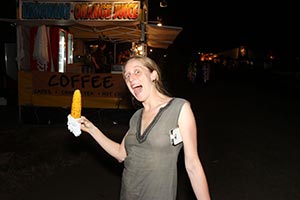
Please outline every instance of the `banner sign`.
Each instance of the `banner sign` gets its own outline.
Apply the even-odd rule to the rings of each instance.
[[[140,14],[140,1],[118,2],[57,2],[47,2],[45,1],[41,2],[34,0],[20,0],[20,5],[19,9],[20,15],[20,19],[24,19],[45,20],[70,20],[91,21],[95,20],[97,21],[101,20],[106,21],[138,21]]]
[[[99,73],[97,74],[86,74],[64,73],[44,72],[32,71],[32,95],[45,95],[68,96],[72,96],[75,89],[80,89],[82,96],[91,97],[116,97],[121,98],[127,95],[129,91],[123,79],[122,74]]]

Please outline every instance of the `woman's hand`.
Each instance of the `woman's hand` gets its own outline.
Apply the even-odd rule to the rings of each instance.
[[[94,124],[90,121],[84,116],[81,116],[78,121],[81,125],[81,130],[89,133],[95,128]]]

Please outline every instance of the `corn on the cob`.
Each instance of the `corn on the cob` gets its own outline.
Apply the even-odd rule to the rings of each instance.
[[[81,107],[82,109],[81,100],[81,93],[79,89],[76,89],[73,94],[71,109],[71,116],[76,119],[76,118],[80,118],[81,116]]]

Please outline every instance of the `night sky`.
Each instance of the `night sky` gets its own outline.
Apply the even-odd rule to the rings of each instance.
[[[183,31],[176,40],[176,44],[187,48],[217,51],[241,45],[246,45],[252,48],[263,49],[271,48],[280,50],[290,48],[296,49],[300,43],[299,36],[300,36],[299,25],[299,10],[295,3],[289,3],[286,1],[277,3],[271,2],[271,4],[264,2],[256,3],[252,1],[247,2],[243,1],[233,3],[226,1],[217,2],[215,1],[193,3],[189,4],[184,1],[168,1],[168,8],[159,8],[159,0],[154,0],[149,3],[150,13],[149,17],[155,18],[155,15],[160,15],[166,21],[166,25],[179,26],[183,27]]]

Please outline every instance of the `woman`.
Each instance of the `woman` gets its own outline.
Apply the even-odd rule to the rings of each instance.
[[[125,200],[158,200],[163,199],[172,200],[176,200],[177,182],[177,165],[178,155],[183,145],[185,165],[192,187],[197,199],[209,200],[210,198],[208,186],[205,174],[197,152],[197,132],[195,119],[189,102],[184,99],[171,97],[164,88],[162,83],[160,70],[156,63],[151,59],[147,57],[132,57],[125,64],[123,73],[124,79],[129,90],[132,94],[143,106],[134,113],[130,120],[129,129],[120,144],[113,141],[107,137],[85,117],[81,117],[80,121],[82,130],[89,133],[101,146],[108,153],[120,162],[124,162],[120,199]],[[170,137],[170,131],[178,127],[183,142],[176,145],[172,144]]]

